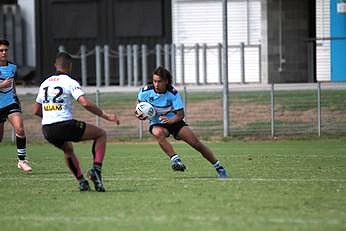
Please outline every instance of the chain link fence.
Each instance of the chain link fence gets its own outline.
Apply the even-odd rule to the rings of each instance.
[[[346,85],[342,83],[334,84],[326,83],[305,85],[291,84],[281,85],[277,84],[272,87],[268,85],[260,86],[254,89],[243,87],[230,87],[229,99],[230,103],[229,112],[230,136],[242,136],[265,137],[288,136],[302,135],[307,136],[330,135],[346,135]],[[74,117],[99,126],[106,130],[110,140],[126,140],[148,139],[150,136],[147,122],[143,123],[135,118],[134,113],[136,102],[137,88],[128,91],[106,92],[101,89],[87,94],[90,99],[99,103],[100,107],[107,111],[115,111],[120,117],[121,125],[117,126],[107,121],[99,119],[81,107],[78,103],[74,103]],[[223,115],[222,88],[218,85],[213,85],[208,88],[197,88],[193,86],[177,87],[181,93],[185,104],[186,121],[197,134],[203,139],[223,139]],[[36,94],[30,94],[18,95],[21,101],[26,132],[29,141],[35,141],[43,139],[39,118],[32,114]],[[10,124],[6,121],[5,125],[4,140],[10,140],[14,137],[14,133]]]

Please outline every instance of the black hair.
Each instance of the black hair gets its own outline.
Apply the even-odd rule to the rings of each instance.
[[[162,66],[160,66],[154,70],[152,74],[152,75],[156,75],[160,76],[161,79],[168,80],[168,82],[167,86],[171,86],[172,84],[172,76],[170,72]]]
[[[68,67],[72,62],[72,56],[69,54],[65,52],[59,52],[56,56],[55,63],[61,65],[63,67]]]
[[[6,40],[0,40],[0,45],[10,46],[9,45],[11,44]]]

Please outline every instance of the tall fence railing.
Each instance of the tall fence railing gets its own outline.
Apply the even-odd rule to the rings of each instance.
[[[271,137],[294,136],[324,136],[328,135],[341,136],[346,135],[346,83],[329,83],[324,82],[311,84],[292,84],[258,85],[254,86],[237,84],[229,86],[229,115],[229,136]],[[86,111],[76,103],[74,107],[74,117],[99,126],[106,130],[110,139],[124,140],[139,139],[146,139],[150,137],[147,121],[143,123],[135,118],[134,113],[137,92],[137,88],[133,87],[131,91],[125,92],[112,88],[84,87],[88,97],[107,111],[116,111],[122,123],[118,126],[94,116]],[[223,139],[223,98],[222,89],[216,85],[196,86],[176,86],[181,93],[185,105],[186,121],[199,136],[204,139]],[[23,115],[28,141],[43,140],[39,118],[34,117],[32,113],[32,105],[35,99],[36,89],[30,94],[26,93],[19,95],[23,111]],[[12,128],[9,123],[5,123],[4,140],[11,140]]]
[[[215,83],[222,84],[222,45],[196,44],[193,46],[170,44],[156,44],[153,49],[144,44],[140,45],[135,44],[133,45],[119,45],[117,49],[112,49],[109,45],[97,46],[93,50],[88,50],[85,45],[81,45],[79,50],[74,53],[65,49],[63,45],[59,46],[58,50],[70,53],[74,59],[80,61],[82,85],[87,86],[91,84],[88,82],[96,82],[96,86],[108,86],[113,82],[117,82],[119,86],[138,86],[147,83],[148,79],[148,55],[155,55],[155,66],[163,65],[173,73],[175,84],[183,84],[187,83],[202,84]],[[246,83],[249,82],[261,82],[261,45],[247,45],[241,43],[237,45],[228,46],[228,52],[230,56],[230,61],[229,76],[232,76],[230,82]],[[95,65],[96,69],[95,73],[89,73],[86,64],[91,55],[95,57]],[[113,68],[118,73],[110,73],[112,63],[117,63],[117,68]],[[117,81],[111,81],[111,76],[118,78]],[[89,81],[90,77],[95,78],[94,81]]]

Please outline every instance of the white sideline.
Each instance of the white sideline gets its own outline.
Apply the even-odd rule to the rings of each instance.
[[[229,177],[231,178],[221,179],[223,181],[242,181],[265,182],[346,182],[346,179],[321,178],[313,178],[309,179],[303,178],[235,178]],[[45,177],[47,178],[37,177],[33,177],[29,175],[28,177],[4,177],[0,178],[0,182],[3,181],[14,181],[18,180],[22,181],[24,180],[39,181],[73,181],[73,178],[65,177],[67,178],[53,178]],[[166,178],[159,178],[155,177],[151,178],[147,177],[111,177],[103,176],[104,181],[153,181],[151,180],[158,181],[167,181],[168,177]],[[210,181],[221,180],[216,177],[215,178],[211,177],[199,177],[187,176],[186,178],[182,177],[183,178],[169,178],[173,180],[192,181]]]
[[[124,221],[124,217],[120,215],[112,217],[110,216],[26,216],[20,215],[22,216],[1,216],[0,221],[13,221],[13,220],[46,222],[50,222],[54,221],[59,222],[68,222],[66,223],[73,222],[73,223],[80,222],[103,222],[108,221],[115,222]],[[260,223],[264,222],[286,224],[299,224],[304,225],[309,224],[322,225],[320,224],[331,225],[336,225],[341,224],[341,221],[334,219],[323,219],[325,220],[318,219],[301,219],[279,218],[271,218],[267,219],[260,219]],[[166,216],[154,217],[140,217],[131,217],[131,220],[146,220],[150,219],[153,221],[157,221],[161,222],[168,219]],[[209,220],[218,221],[226,218],[224,218],[215,216],[211,217],[209,213],[208,218]],[[188,216],[187,219],[190,220],[201,220],[201,217],[192,216]],[[230,223],[234,223],[241,222],[243,219],[238,219],[234,222],[234,218],[230,218]]]

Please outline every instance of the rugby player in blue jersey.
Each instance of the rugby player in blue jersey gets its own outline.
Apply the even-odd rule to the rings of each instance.
[[[217,160],[213,153],[207,146],[202,143],[184,121],[184,109],[182,100],[180,94],[172,85],[172,76],[170,72],[161,66],[154,70],[152,77],[152,85],[148,85],[140,89],[137,98],[138,102],[147,102],[153,105],[156,111],[156,115],[149,120],[149,131],[156,139],[161,148],[167,155],[170,159],[172,169],[176,171],[185,171],[186,167],[183,163],[171,144],[167,138],[171,135],[178,140],[183,140],[199,152],[215,167],[219,178],[223,178],[227,177],[227,173],[225,169],[221,164],[219,160]],[[137,118],[143,120],[148,119],[142,114],[136,114]]]
[[[7,119],[15,130],[17,151],[18,161],[17,167],[25,172],[31,172],[32,168],[26,159],[26,138],[20,104],[16,95],[15,86],[16,65],[8,61],[8,48],[10,44],[7,40],[0,40],[0,142],[3,136],[4,123]]]

